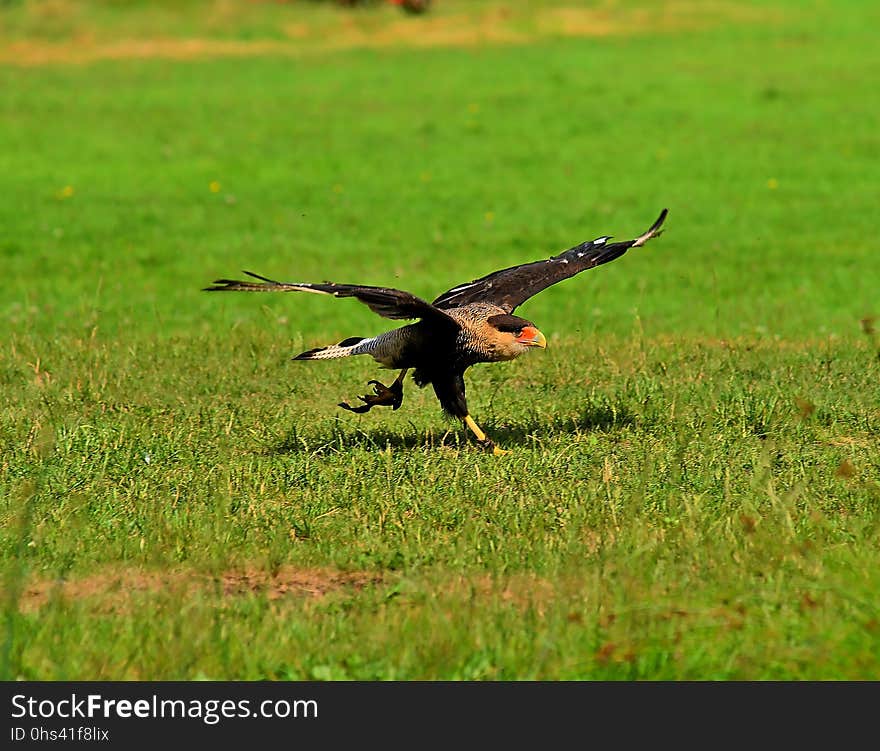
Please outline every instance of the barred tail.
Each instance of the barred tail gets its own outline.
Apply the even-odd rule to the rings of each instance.
[[[349,337],[338,344],[312,349],[304,352],[291,359],[296,360],[313,360],[336,359],[361,354],[368,354],[372,352],[368,344],[374,341],[373,339],[367,339],[359,337]]]

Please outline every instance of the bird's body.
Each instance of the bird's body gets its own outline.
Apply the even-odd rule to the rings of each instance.
[[[420,320],[372,337],[351,337],[337,344],[313,349],[296,356],[293,360],[326,360],[358,355],[370,355],[383,367],[400,370],[399,376],[389,388],[373,380],[374,394],[360,397],[363,404],[355,408],[345,403],[338,405],[355,412],[365,412],[376,406],[390,406],[396,410],[402,402],[403,378],[410,369],[416,384],[421,387],[431,384],[443,409],[452,416],[460,418],[474,433],[480,443],[502,454],[469,416],[463,376],[465,370],[475,364],[511,360],[533,347],[545,348],[546,339],[533,323],[512,313],[525,300],[549,286],[588,269],[615,259],[632,247],[640,246],[658,234],[667,213],[665,209],[649,230],[634,240],[611,244],[607,235],[577,246],[555,257],[505,269],[448,290],[430,303],[402,290],[325,282],[321,284],[277,282],[246,271],[260,282],[219,279],[207,291],[298,291],[356,298],[385,318]]]
[[[338,344],[309,350],[297,356],[296,360],[332,359],[357,355],[370,355],[380,364],[389,369],[420,368],[431,370],[436,366],[453,364],[465,368],[480,362],[493,362],[513,359],[524,351],[503,337],[498,337],[496,328],[486,324],[490,318],[505,315],[505,310],[495,305],[473,303],[446,311],[458,326],[442,329],[423,321],[401,327],[370,338],[351,337]],[[525,320],[511,315],[515,326]]]

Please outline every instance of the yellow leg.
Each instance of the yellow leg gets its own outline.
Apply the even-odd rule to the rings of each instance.
[[[498,448],[488,437],[477,424],[470,415],[466,415],[463,420],[467,426],[474,434],[478,442],[486,448],[491,448],[493,455],[499,456],[509,453],[508,451]]]

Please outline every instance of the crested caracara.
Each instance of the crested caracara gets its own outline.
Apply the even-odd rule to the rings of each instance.
[[[545,348],[547,340],[532,322],[512,314],[519,305],[548,287],[584,271],[618,258],[631,248],[640,246],[658,234],[668,212],[665,208],[653,225],[643,234],[632,240],[614,243],[606,236],[580,244],[554,257],[504,269],[446,291],[430,303],[407,292],[391,288],[333,283],[290,283],[278,282],[250,272],[243,272],[260,282],[218,279],[205,291],[247,291],[254,292],[295,291],[356,298],[380,316],[391,319],[419,319],[415,322],[369,338],[352,337],[334,345],[309,350],[296,356],[293,360],[326,360],[358,355],[370,355],[385,368],[401,370],[391,386],[370,380],[374,393],[359,397],[362,405],[352,406],[343,402],[339,406],[354,412],[366,412],[375,406],[389,406],[395,410],[402,404],[404,376],[412,368],[415,382],[420,388],[431,384],[443,409],[466,424],[481,445],[497,454],[506,453],[494,445],[469,414],[465,395],[464,370],[477,363],[511,360],[533,347]]]

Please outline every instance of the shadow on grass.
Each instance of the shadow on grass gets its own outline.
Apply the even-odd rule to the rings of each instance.
[[[477,446],[470,432],[456,420],[446,420],[433,428],[419,429],[411,423],[411,431],[390,430],[380,427],[363,430],[339,422],[324,437],[304,436],[294,426],[280,442],[266,449],[270,454],[323,454],[358,449],[373,451],[382,451],[388,449],[435,449],[443,447],[459,449]],[[636,416],[628,406],[620,401],[589,404],[578,417],[542,417],[536,414],[516,423],[497,423],[493,420],[480,421],[481,428],[501,447],[531,445],[537,438],[561,434],[575,435],[586,432],[611,433],[636,425]]]
[[[538,438],[554,435],[575,435],[583,433],[611,433],[636,425],[636,415],[622,402],[609,403],[589,404],[578,417],[566,417],[556,416],[548,418],[535,415],[521,422],[497,425],[490,423],[484,426],[487,431],[499,445],[523,445],[532,443]]]

